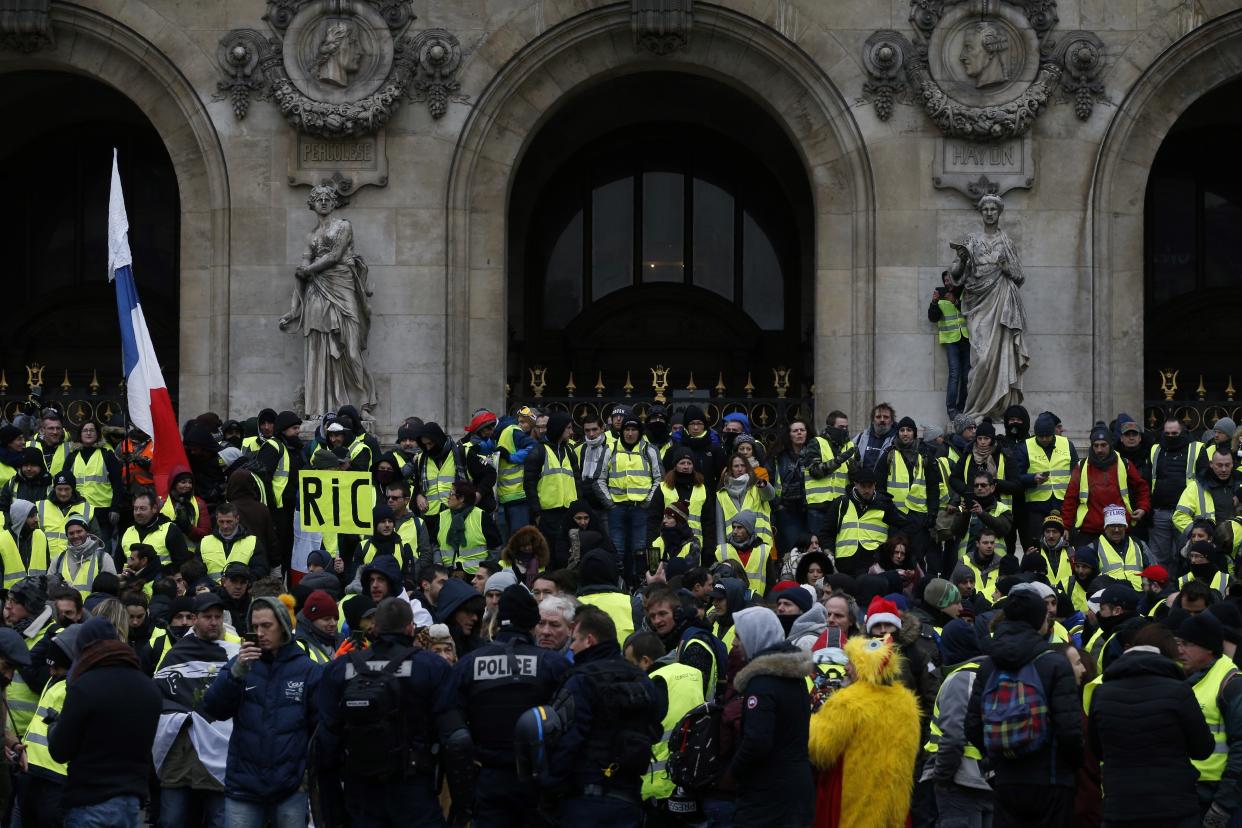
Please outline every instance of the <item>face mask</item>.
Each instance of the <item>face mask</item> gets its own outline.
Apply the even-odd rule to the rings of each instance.
[[[1189,568],[1193,575],[1201,581],[1210,582],[1218,571],[1217,567],[1211,563],[1196,564],[1192,563]]]
[[[797,620],[798,616],[790,615],[779,615],[778,618],[786,636],[790,634],[793,625]]]
[[[1109,617],[1097,616],[1097,620],[1100,628],[1104,631],[1106,635],[1111,634],[1122,622],[1126,620],[1126,616],[1124,615],[1114,615]]]
[[[168,629],[172,637],[176,639],[179,639],[185,635],[190,629],[190,625],[170,625]]]
[[[669,431],[669,427],[667,423],[662,421],[647,422],[646,429],[649,435],[656,440],[661,441],[668,437]]]
[[[1177,450],[1187,445],[1188,441],[1188,435],[1183,432],[1174,437],[1167,436],[1162,434],[1160,442],[1162,447],[1168,450]]]
[[[1019,422],[1015,422],[1007,425],[1006,430],[1007,434],[1011,437],[1017,437],[1021,436],[1022,430],[1022,424]]]
[[[839,443],[845,441],[848,437],[846,429],[837,427],[830,427],[826,429],[826,434],[831,441]]]

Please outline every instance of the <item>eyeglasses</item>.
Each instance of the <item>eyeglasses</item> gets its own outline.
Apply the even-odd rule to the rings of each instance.
[[[405,498],[399,495],[389,495],[385,498],[390,502],[404,500]]]
[[[988,483],[975,483],[974,486],[975,489],[986,489],[992,485]]]

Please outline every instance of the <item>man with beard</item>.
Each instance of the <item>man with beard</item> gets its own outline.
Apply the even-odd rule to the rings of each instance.
[[[1043,523],[1041,536],[1038,544],[1027,548],[1023,561],[1023,570],[1035,572],[1042,571],[1046,574],[1049,584],[1062,589],[1068,594],[1072,577],[1072,557],[1069,552],[1068,538],[1059,512],[1048,514]],[[1029,559],[1036,558],[1042,563],[1042,567],[1038,567]]]
[[[883,461],[894,440],[893,426],[895,415],[894,409],[887,402],[880,402],[871,411],[871,426],[854,438],[854,443],[857,448],[860,467],[874,471],[883,468]]]
[[[161,788],[160,805],[161,826],[173,827],[193,824],[222,825],[224,814],[224,775],[228,744],[232,731],[232,720],[214,721],[193,713],[197,702],[221,667],[238,652],[239,644],[224,641],[223,607],[221,599],[213,593],[204,593],[194,598],[188,616],[191,620],[189,631],[178,637],[153,677],[165,700],[157,728],[153,754]],[[192,820],[191,814],[201,814],[201,821]]]
[[[1105,507],[1121,503],[1125,510],[1126,525],[1136,524],[1150,508],[1149,487],[1133,464],[1123,461],[1112,446],[1112,435],[1104,423],[1097,422],[1090,434],[1090,455],[1078,464],[1071,476],[1062,508],[1062,516],[1065,526],[1075,529],[1077,543],[1088,542],[1103,533]]]
[[[1199,444],[1191,440],[1179,419],[1170,417],[1164,422],[1159,442],[1150,448],[1152,525],[1149,536],[1149,546],[1154,557],[1167,569],[1174,562],[1179,545],[1179,532],[1173,525],[1174,510],[1189,480],[1194,478]]]
[[[1197,518],[1208,518],[1219,526],[1234,516],[1242,477],[1236,469],[1232,454],[1218,450],[1213,455],[1208,468],[1200,472],[1186,484],[1172,515],[1173,526],[1180,533],[1187,533],[1190,526]]]
[[[958,511],[952,525],[952,535],[959,539],[958,556],[963,557],[970,542],[976,539],[983,530],[990,530],[997,539],[997,552],[1004,557],[1010,550],[1007,539],[1013,528],[1012,514],[1007,505],[997,497],[997,480],[990,471],[980,470],[973,475],[971,493],[963,499],[960,505],[948,507],[950,511]]]
[[[1026,525],[1021,527],[1026,547],[1034,545],[1047,516],[1056,513],[1059,517],[1072,470],[1078,463],[1077,450],[1068,439],[1057,434],[1055,417],[1049,412],[1042,412],[1036,419],[1033,437],[1027,439],[1015,453],[1013,467],[1016,478],[1024,490],[1023,501],[1026,506]]]
[[[888,494],[877,491],[877,477],[871,469],[861,468],[854,475],[854,483],[846,493],[829,504],[823,531],[819,536],[823,546],[832,545],[835,551],[835,563],[838,571],[854,577],[864,573],[874,562],[874,552],[887,538],[890,529],[901,529],[907,522],[907,516],[896,507]]]
[[[892,498],[895,506],[908,515],[910,523],[908,529],[912,547],[911,552],[914,559],[922,563],[931,551],[928,532],[931,526],[931,503],[939,502],[929,498],[929,493],[939,491],[939,465],[922,452],[917,437],[917,425],[911,417],[903,417],[898,423],[896,436],[884,471],[886,478],[885,490]],[[939,571],[940,563],[937,555],[935,560],[928,562],[932,570]]]
[[[72,516],[66,522],[67,547],[61,554],[53,559],[49,567],[49,575],[68,587],[76,588],[84,597],[89,593],[95,576],[101,572],[116,573],[114,559],[105,549],[99,537],[89,533],[87,522],[81,516]]]

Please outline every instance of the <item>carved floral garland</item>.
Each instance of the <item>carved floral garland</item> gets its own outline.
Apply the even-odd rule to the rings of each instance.
[[[1040,112],[1047,104],[1050,94],[1059,82],[1062,74],[1062,68],[1049,60],[1043,62],[1035,79],[1019,97],[1005,104],[982,107],[967,105],[952,100],[936,83],[922,60],[914,59],[907,62],[907,73],[927,114],[946,135],[963,138],[1001,140],[1021,136],[1031,127]]]

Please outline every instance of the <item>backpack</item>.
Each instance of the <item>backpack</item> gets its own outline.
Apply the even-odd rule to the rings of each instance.
[[[343,730],[341,742],[343,750],[343,775],[349,778],[380,782],[403,778],[410,763],[410,749],[402,704],[401,679],[397,674],[401,666],[415,650],[401,647],[381,670],[372,669],[367,657],[375,655],[372,650],[354,651],[347,656],[355,672],[346,682],[342,698]]]
[[[1012,759],[1033,753],[1044,747],[1051,738],[1049,711],[1045,691],[1036,668],[1038,658],[1049,651],[1044,651],[1015,672],[999,668],[995,664],[982,692],[981,706],[984,744],[990,758]]]
[[[728,763],[727,758],[722,755],[720,740],[723,708],[714,702],[710,701],[691,709],[673,728],[668,741],[669,753],[666,762],[666,770],[673,784],[689,791],[699,791],[714,788],[722,777]]]
[[[652,747],[662,736],[661,722],[654,716],[645,675],[627,662],[617,661],[595,663],[570,673],[566,679],[579,674],[588,682],[592,699],[592,724],[587,734],[580,758],[582,763],[598,768],[607,779],[638,780],[648,771],[652,755]],[[572,730],[576,718],[573,697],[561,685],[552,706],[561,724],[560,733]]]

